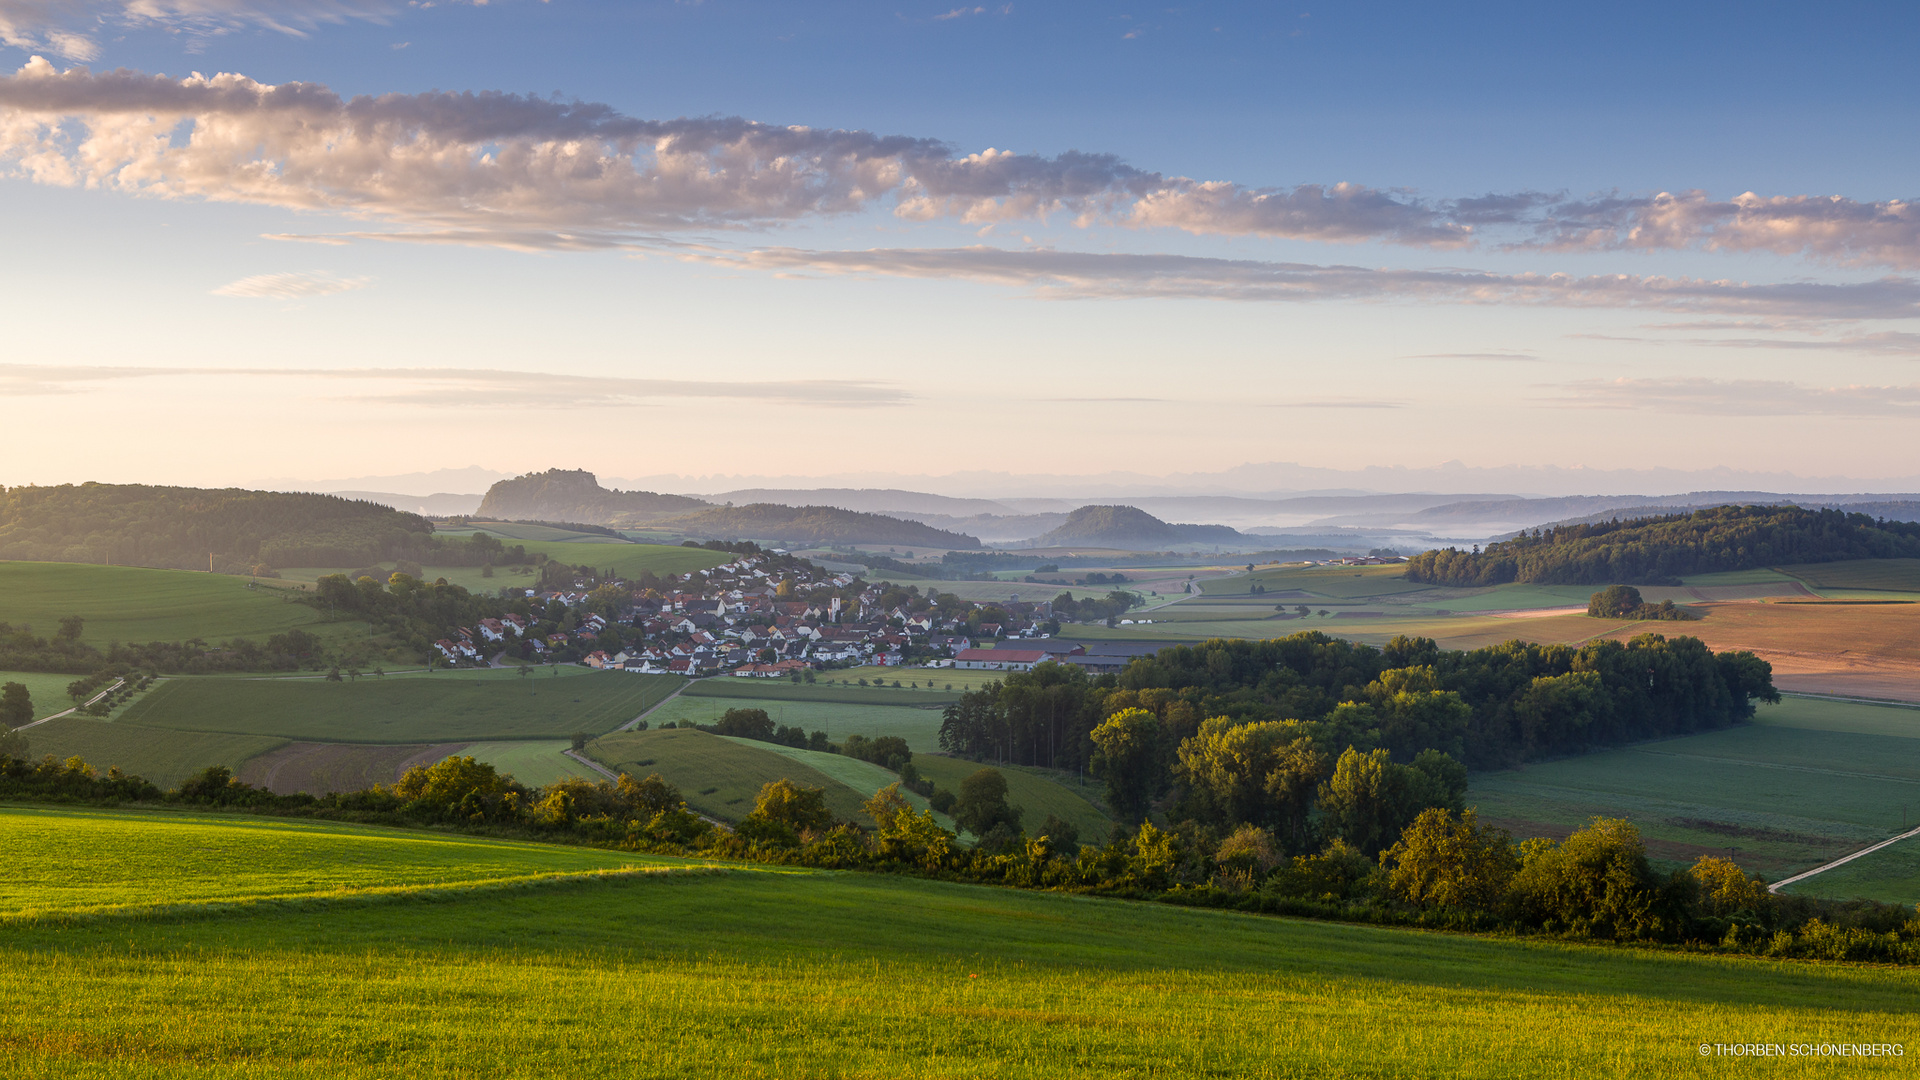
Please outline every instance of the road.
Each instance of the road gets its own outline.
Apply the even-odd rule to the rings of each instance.
[[[82,704],[62,711],[24,725],[15,730],[23,731],[55,719],[71,715],[80,710],[104,698],[116,690],[124,683],[124,679],[116,679],[112,684]]]
[[[1770,885],[1769,892],[1777,893],[1786,886],[1801,881],[1882,849],[1901,840],[1920,836],[1920,826],[1858,851]]]

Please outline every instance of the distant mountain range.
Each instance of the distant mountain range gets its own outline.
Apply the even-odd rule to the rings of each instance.
[[[927,548],[1098,546],[1136,550],[1169,550],[1190,546],[1253,550],[1309,546],[1356,552],[1389,546],[1403,551],[1482,542],[1548,524],[1687,511],[1711,506],[1790,503],[1808,507],[1836,506],[1908,521],[1920,515],[1920,494],[1811,495],[1751,490],[1705,490],[1672,495],[1582,495],[1539,498],[1489,492],[1476,494],[1326,492],[1275,497],[1147,494],[1110,499],[1033,497],[965,498],[899,488],[742,488],[705,496],[604,488],[593,473],[580,470],[551,470],[500,480],[483,495],[408,495],[373,489],[338,493],[428,515],[476,514],[512,520],[571,520],[626,527],[667,526],[698,537],[779,539],[796,543],[848,543]]]

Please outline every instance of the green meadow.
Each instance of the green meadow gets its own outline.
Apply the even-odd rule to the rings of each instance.
[[[1731,855],[1746,868],[1776,880],[1920,824],[1920,710],[1788,697],[1780,706],[1762,705],[1753,724],[1473,777],[1468,798],[1487,817],[1520,835],[1563,835],[1595,815],[1629,818],[1640,827],[1653,857],[1670,864],[1689,863],[1701,854]],[[1899,883],[1912,880],[1894,868],[1886,889],[1872,882],[1872,866],[1895,867],[1896,855],[1836,878],[1820,874],[1793,889],[1822,896],[1881,895],[1909,904],[1920,900],[1920,892]]]
[[[935,754],[916,754],[912,762],[922,775],[957,794],[963,779],[982,768],[991,767],[1001,772],[1008,785],[1007,802],[1023,809],[1022,826],[1029,835],[1038,835],[1048,816],[1053,815],[1074,825],[1082,843],[1105,844],[1115,823],[1089,800],[1101,797],[1104,788],[1098,783],[1051,771],[981,762]]]
[[[797,702],[827,702],[858,705],[943,706],[959,699],[961,692],[958,682],[954,691],[932,688],[927,684],[944,687],[946,681],[938,678],[942,672],[923,672],[917,669],[901,669],[887,680],[888,686],[857,686],[857,679],[843,678],[836,672],[827,672],[814,684],[796,684],[787,680],[726,677],[704,679],[689,684],[683,696],[743,698]],[[917,689],[907,687],[912,682],[923,684]],[[889,684],[897,680],[902,684],[898,689]]]
[[[20,733],[28,740],[28,756],[37,759],[49,754],[62,761],[77,755],[102,772],[112,765],[144,778],[163,789],[169,789],[208,767],[219,764],[237,772],[246,760],[286,745],[287,739],[257,735],[171,730],[128,723],[112,722],[85,716],[69,716],[47,721]]]
[[[735,822],[752,811],[756,795],[766,783],[785,778],[805,787],[817,787],[826,791],[826,802],[837,818],[866,820],[862,805],[872,792],[856,789],[800,759],[775,752],[768,744],[717,736],[689,729],[612,733],[588,743],[585,754],[612,770],[641,778],[656,772],[679,789],[691,809],[714,818]]]
[[[670,860],[561,845],[520,843],[320,822],[196,814],[0,807],[0,829],[8,838],[8,873],[0,879],[0,920],[18,920],[21,916],[225,902],[254,902],[344,891],[522,880],[539,875],[603,871]]]
[[[102,648],[110,642],[172,641],[199,638],[211,642],[236,638],[261,639],[297,627],[324,634],[344,632],[318,624],[321,613],[271,588],[250,589],[248,578],[189,571],[63,563],[0,561],[0,620],[16,626],[31,625],[38,634],[51,637],[63,617],[78,615],[86,620],[81,640]]]
[[[169,678],[141,696],[120,716],[123,722],[184,731],[222,732],[324,742],[391,743],[567,737],[576,732],[602,734],[632,719],[672,693],[683,681],[675,677],[557,668],[522,676],[518,668],[388,677],[364,675],[354,681],[336,682],[314,679]]]
[[[808,731],[824,730],[833,741],[839,742],[852,733],[874,738],[889,735],[903,737],[915,754],[939,750],[938,736],[943,717],[941,709],[755,698],[699,697],[683,694],[648,715],[648,724],[656,728],[667,722],[688,721],[707,725],[717,720],[727,709],[764,709],[777,725],[799,726]]]
[[[543,787],[570,776],[597,781],[605,778],[564,754],[571,744],[566,740],[534,741],[495,741],[474,743],[460,749],[458,753],[492,765],[502,774],[510,774],[524,786]]]
[[[1864,591],[1920,593],[1920,558],[1858,560],[1785,566],[1778,569],[1820,590],[1855,590]]]
[[[14,916],[0,921],[0,1072],[10,1077],[129,1076],[178,1078],[667,1076],[712,1077],[1538,1077],[1871,1074],[1911,1071],[1906,1059],[1702,1059],[1701,1042],[1920,1042],[1920,974],[1908,969],[1752,960],[1413,932],[849,873],[618,873],[617,866],[666,860],[347,827],[93,812],[33,811],[8,817],[31,822],[47,885],[8,886]],[[98,910],[165,897],[195,908],[116,916]],[[59,883],[84,867],[109,875],[75,894]]]
[[[74,703],[65,689],[80,676],[68,674],[29,672],[0,672],[0,684],[16,682],[26,686],[33,702],[35,719],[43,718],[73,707]]]

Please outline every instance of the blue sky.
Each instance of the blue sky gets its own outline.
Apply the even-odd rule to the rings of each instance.
[[[107,479],[205,483],[397,473],[476,464],[505,471],[562,465],[633,477],[899,478],[970,472],[1163,475],[1280,461],[1318,466],[1549,465],[1586,469],[1744,469],[1864,488],[1910,481],[1920,398],[1920,209],[1914,208],[1917,9],[1909,5],[1667,6],[1197,4],[1193,6],[533,2],[419,5],[358,0],[0,0],[0,183],[0,220],[17,254],[0,265],[0,307],[14,344],[0,380],[24,425],[0,483]]]

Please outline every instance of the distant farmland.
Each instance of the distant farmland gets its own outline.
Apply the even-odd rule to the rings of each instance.
[[[521,677],[516,669],[385,677],[363,676],[356,681],[335,683],[317,679],[176,678],[164,680],[126,710],[121,721],[184,731],[222,732],[321,742],[412,743],[566,737],[575,732],[597,734],[612,730],[670,695],[683,681],[677,678],[568,668]]]
[[[213,732],[184,732],[120,722],[110,722],[83,716],[69,716],[48,721],[20,733],[28,740],[29,756],[37,758],[50,754],[61,761],[77,755],[103,773],[110,765],[147,779],[163,789],[171,788],[211,765],[221,765],[238,771],[248,760],[286,745],[286,739],[267,736]]]
[[[1593,816],[1626,817],[1640,826],[1653,857],[1680,865],[1705,854],[1731,855],[1743,865],[1776,880],[1899,832],[1904,822],[1920,823],[1920,710],[1790,698],[1780,706],[1763,706],[1756,724],[1474,776],[1467,801],[1518,836],[1564,835]],[[1797,890],[1822,895],[1844,895],[1845,879],[1820,875]]]
[[[64,563],[0,562],[0,620],[16,626],[29,624],[42,636],[52,636],[61,618],[77,614],[86,620],[82,640],[104,649],[108,642],[178,641],[199,638],[211,642],[234,638],[260,639],[296,627],[326,634],[331,628],[320,623],[320,613],[270,588],[249,589],[247,578],[187,571]]]

